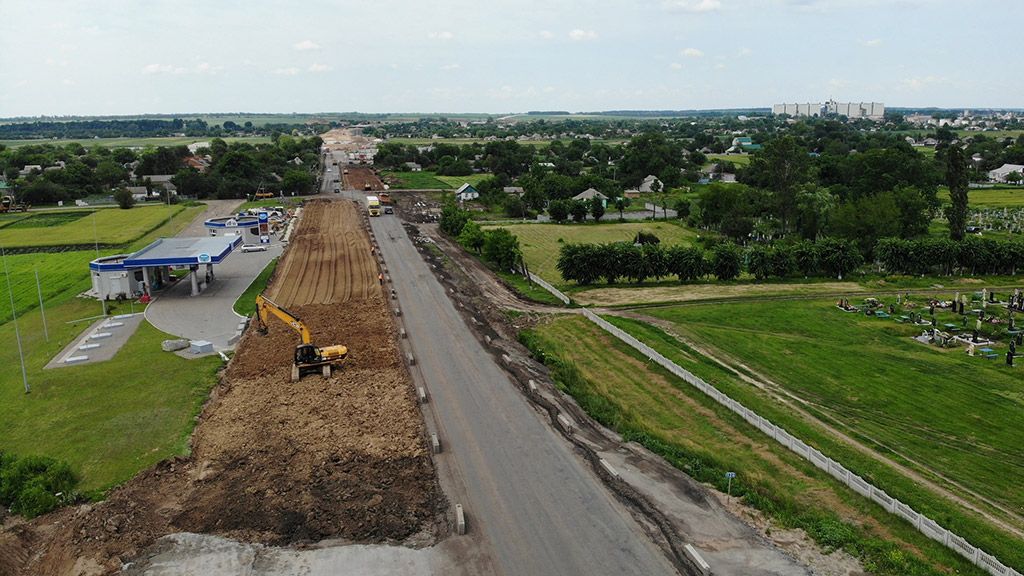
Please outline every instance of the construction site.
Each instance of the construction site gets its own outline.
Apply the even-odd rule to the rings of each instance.
[[[327,379],[316,373],[290,383],[289,372],[298,335],[284,322],[270,320],[265,334],[249,329],[198,418],[189,456],[166,460],[112,491],[104,502],[73,507],[13,526],[0,534],[0,574],[101,574],[119,571],[165,535],[183,532],[211,534],[244,542],[271,545],[307,545],[326,540],[428,546],[447,534],[447,503],[439,487],[413,385],[398,348],[398,334],[371,249],[362,211],[351,201],[313,201],[306,204],[300,224],[265,294],[303,320],[317,342],[344,344],[348,350],[347,362]]]

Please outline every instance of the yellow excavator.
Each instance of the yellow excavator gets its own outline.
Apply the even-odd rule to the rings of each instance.
[[[325,378],[330,377],[332,370],[332,366],[342,366],[349,352],[345,345],[337,345],[321,347],[312,344],[310,331],[300,319],[293,314],[261,294],[256,297],[258,325],[259,332],[266,335],[268,317],[272,314],[280,319],[301,335],[302,343],[296,347],[291,375],[291,382],[297,382],[304,372],[315,371],[320,371]]]

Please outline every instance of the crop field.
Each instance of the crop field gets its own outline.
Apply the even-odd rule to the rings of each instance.
[[[397,178],[398,182],[390,185],[394,189],[436,189],[441,190],[449,188],[448,184],[438,179],[433,172],[415,172],[383,171],[382,176],[386,178]]]
[[[989,510],[1019,529],[1024,527],[1024,492],[1017,481],[1024,468],[1024,436],[1020,416],[1024,407],[1024,388],[1016,371],[1003,363],[1004,347],[995,345],[999,358],[993,361],[967,356],[962,349],[943,350],[915,342],[911,337],[920,333],[920,327],[838,311],[832,301],[808,300],[769,303],[737,303],[726,305],[698,305],[647,309],[644,313],[671,323],[673,330],[730,359],[741,359],[745,370],[761,376],[807,409],[821,422],[827,422],[887,456],[954,490],[968,500]]]
[[[120,147],[141,148],[149,146],[177,146],[210,141],[213,137],[128,137],[126,138],[94,138],[72,139],[30,139],[0,140],[0,144],[13,148],[29,145],[40,144],[45,144],[61,146],[74,143],[89,147],[96,146],[116,148]],[[251,144],[270,143],[270,137],[222,137],[225,142],[243,142]]]
[[[747,423],[580,316],[564,316],[547,321],[526,334],[531,346],[558,360],[548,363],[558,384],[597,420],[665,456],[670,463],[685,470],[690,476],[726,492],[725,471],[738,471],[731,492],[772,517],[772,528],[801,527],[826,547],[841,548],[860,558],[865,568],[874,574],[899,575],[918,573],[910,568],[910,554],[898,550],[914,549],[932,567],[954,567],[962,573],[981,574],[950,552],[923,537],[905,523],[890,516],[879,507],[831,480],[824,474],[766,438]],[[743,387],[738,378],[689,350],[679,350],[673,360],[733,394],[731,387]],[[653,345],[651,333],[637,334]]]
[[[31,394],[23,393],[13,322],[0,325],[0,338],[7,343],[0,352],[0,447],[19,455],[46,455],[67,461],[81,478],[80,490],[89,491],[105,490],[164,458],[187,452],[187,435],[194,423],[193,418],[215,381],[215,373],[221,362],[218,357],[190,360],[160,351],[160,342],[167,337],[144,321],[122,350],[110,362],[46,370],[42,367],[92,321],[75,321],[100,314],[100,304],[93,300],[75,299],[45,310],[50,342],[44,341],[40,311],[36,310],[19,318]],[[117,313],[128,312],[127,304]]]
[[[114,208],[90,211],[88,216],[82,211],[32,213],[29,217],[0,228],[0,243],[6,247],[33,247],[90,244],[94,243],[119,245],[132,242],[164,223],[173,215],[179,215],[185,208],[181,206],[154,205],[123,210]]]
[[[530,270],[545,279],[557,284],[565,284],[556,266],[561,246],[568,243],[601,243],[630,240],[634,238],[638,231],[652,232],[658,236],[663,245],[688,244],[697,237],[695,233],[672,223],[662,222],[648,222],[640,223],[631,222],[610,224],[519,224],[502,226],[517,236],[523,255]]]

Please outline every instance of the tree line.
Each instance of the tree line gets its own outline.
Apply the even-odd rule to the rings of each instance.
[[[567,244],[562,246],[556,266],[565,280],[587,285],[603,280],[610,284],[623,279],[636,283],[674,276],[681,282],[694,281],[710,276],[726,281],[737,279],[744,270],[759,279],[816,276],[844,277],[861,265],[862,261],[859,251],[853,243],[842,239],[826,238],[818,242],[802,241],[791,244],[768,246],[759,245],[744,249],[732,242],[720,242],[708,250],[695,246],[676,245],[665,247],[653,242],[617,242],[598,244]]]
[[[887,238],[879,241],[875,251],[878,263],[886,271],[893,274],[915,275],[922,274],[952,275],[957,274],[979,275],[986,274],[999,274],[1016,275],[1018,270],[1024,269],[1024,239],[1000,240],[970,235],[959,241],[946,238],[933,238],[913,239]]]
[[[442,210],[439,227],[442,232],[458,241],[462,246],[480,256],[499,270],[505,271],[522,268],[522,256],[517,237],[504,228],[483,230],[478,223],[470,220],[469,212],[460,209],[452,203],[448,203]]]

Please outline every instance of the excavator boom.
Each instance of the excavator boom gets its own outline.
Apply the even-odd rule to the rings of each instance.
[[[261,294],[256,297],[258,325],[260,332],[266,332],[268,319],[270,315],[276,316],[301,335],[302,343],[295,348],[295,361],[292,367],[292,382],[298,381],[303,371],[308,371],[312,369],[319,370],[325,378],[330,377],[332,366],[339,366],[347,359],[348,350],[346,346],[340,345],[328,346],[321,348],[312,344],[310,331],[299,318],[287,310]]]
[[[311,344],[311,334],[309,330],[299,318],[287,310],[261,294],[256,297],[256,302],[260,327],[262,331],[266,330],[268,317],[271,313],[283,321],[300,334],[303,344]]]

